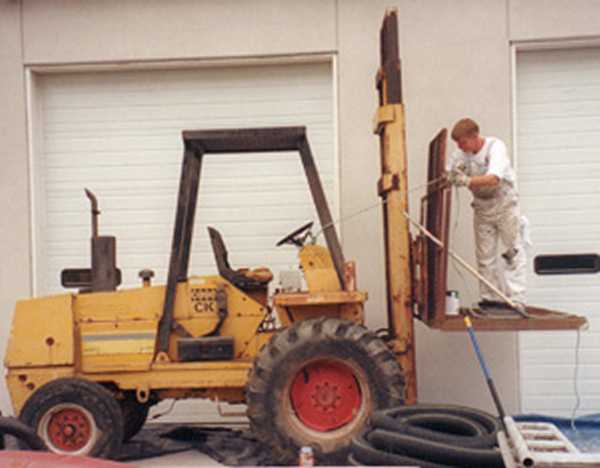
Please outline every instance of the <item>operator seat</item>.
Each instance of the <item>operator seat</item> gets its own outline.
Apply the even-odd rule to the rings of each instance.
[[[217,267],[220,275],[232,283],[237,287],[245,291],[265,289],[273,278],[273,274],[267,267],[262,267],[254,269],[242,268],[235,270],[231,268],[228,259],[228,253],[221,235],[215,228],[208,227],[208,230]]]

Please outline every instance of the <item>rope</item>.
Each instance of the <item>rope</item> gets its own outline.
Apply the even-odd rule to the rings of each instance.
[[[343,223],[347,221],[371,210],[383,206],[387,203],[387,199],[379,201],[376,203],[349,214],[349,215],[339,218],[321,227],[321,228],[314,236],[315,240],[327,229],[333,226]],[[415,186],[408,189],[407,193],[411,193],[434,184],[436,184],[446,179],[442,176],[435,179],[426,183]]]

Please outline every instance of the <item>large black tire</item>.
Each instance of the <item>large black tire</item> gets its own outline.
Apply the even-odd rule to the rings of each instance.
[[[362,325],[336,318],[319,318],[298,322],[275,335],[257,356],[247,384],[247,412],[253,432],[260,441],[271,447],[279,463],[296,462],[300,446],[312,446],[317,463],[345,463],[352,437],[362,430],[373,411],[404,404],[404,380],[402,372],[393,354],[385,343]]]
[[[44,442],[50,451],[61,454],[82,455],[105,458],[114,458],[119,454],[123,438],[123,421],[120,407],[110,391],[97,383],[75,378],[62,378],[50,382],[37,389],[26,402],[19,417],[21,421],[34,429]]]
[[[119,401],[123,419],[123,442],[126,442],[135,436],[141,430],[147,419],[150,407],[150,405],[140,403],[134,398],[126,398]]]

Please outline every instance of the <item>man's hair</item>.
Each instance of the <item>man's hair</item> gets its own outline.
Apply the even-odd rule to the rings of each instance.
[[[460,138],[474,136],[479,134],[479,127],[477,123],[473,120],[469,118],[465,118],[458,121],[454,126],[451,133],[451,136],[454,141],[458,141]]]

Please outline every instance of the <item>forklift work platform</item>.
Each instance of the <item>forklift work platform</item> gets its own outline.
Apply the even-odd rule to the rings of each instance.
[[[474,329],[482,331],[576,330],[585,325],[587,321],[585,317],[528,305],[522,315],[507,308],[495,313],[484,312],[476,308],[461,307],[459,315],[446,315],[447,270],[449,251],[449,232],[452,197],[449,185],[444,183],[447,131],[443,128],[429,144],[427,194],[421,198],[421,225],[443,245],[443,248],[423,234],[418,235],[413,243],[413,270],[419,276],[414,278],[416,293],[415,299],[420,319],[431,328],[446,331],[465,331],[463,315],[469,316]]]

